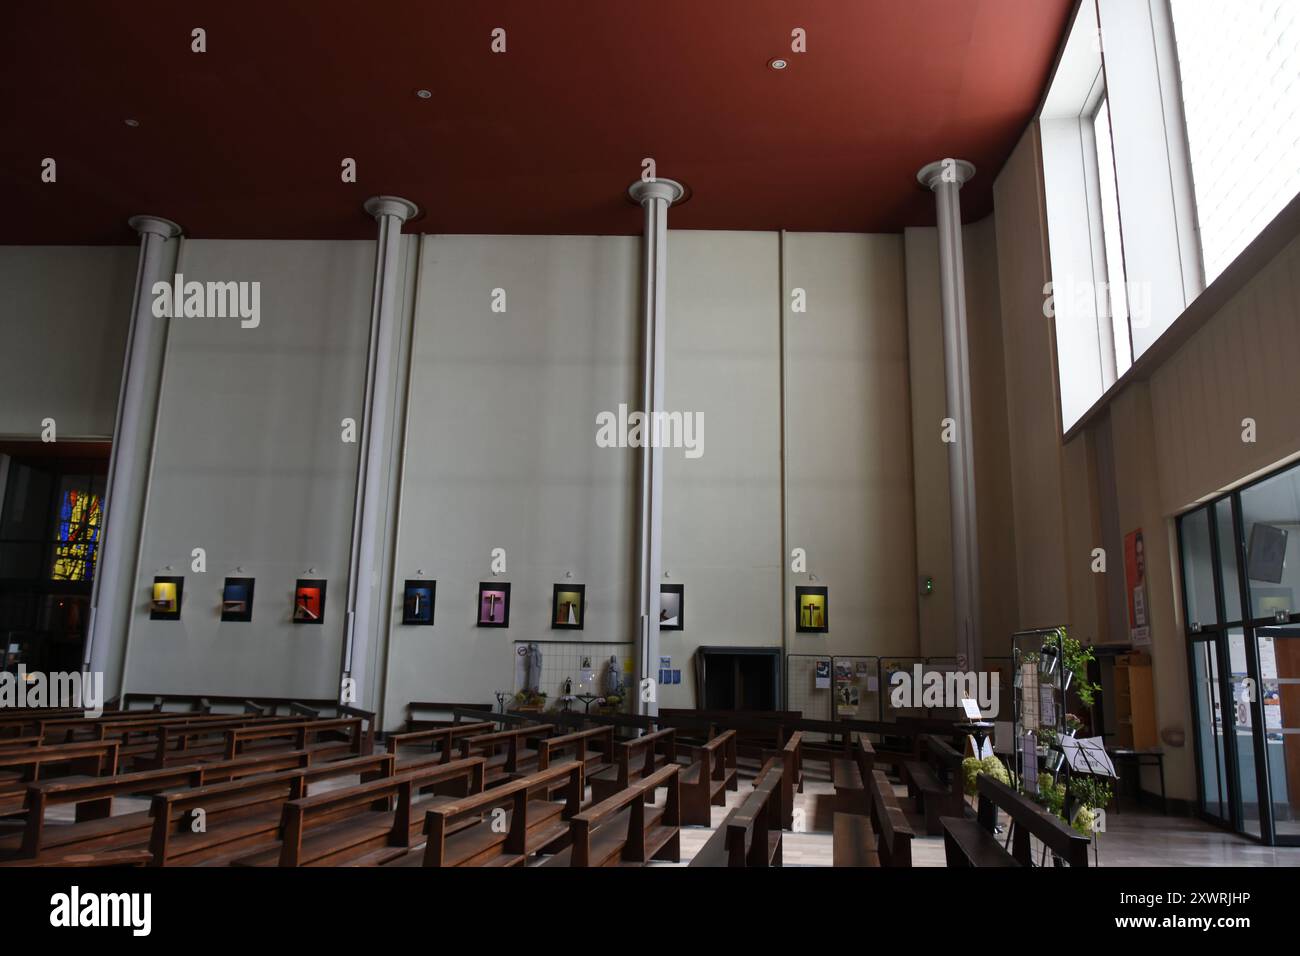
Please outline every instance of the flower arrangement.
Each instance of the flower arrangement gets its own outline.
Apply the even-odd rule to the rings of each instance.
[[[962,763],[964,790],[969,797],[977,794],[977,777],[981,774],[987,774],[997,781],[1007,785],[1011,785],[1011,778],[1006,768],[999,758],[994,755],[982,758],[970,757],[965,758]]]

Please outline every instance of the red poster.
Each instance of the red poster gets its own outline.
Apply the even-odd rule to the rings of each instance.
[[[1150,643],[1150,635],[1145,576],[1145,553],[1142,530],[1138,529],[1128,534],[1125,539],[1125,573],[1128,608],[1128,620],[1131,642],[1135,645],[1146,645]]]

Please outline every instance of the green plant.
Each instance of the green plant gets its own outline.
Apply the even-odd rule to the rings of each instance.
[[[1063,818],[1066,795],[1066,789],[1065,785],[1054,780],[1049,773],[1040,773],[1037,780],[1038,800],[1052,813]]]
[[[1089,681],[1087,677],[1088,664],[1096,659],[1092,646],[1084,646],[1076,639],[1070,638],[1063,628],[1061,634],[1062,665],[1075,673],[1071,689],[1086,707],[1093,706],[1096,692],[1100,689],[1100,685]]]
[[[1088,775],[1072,776],[1069,786],[1069,794],[1084,805],[1096,809],[1101,809],[1109,804],[1113,796],[1111,785],[1104,779]]]
[[[1010,786],[1011,780],[1006,768],[997,756],[990,756],[982,759],[971,757],[965,758],[962,763],[964,790],[967,795],[974,796],[977,792],[977,777],[981,774],[989,774],[993,779]]]

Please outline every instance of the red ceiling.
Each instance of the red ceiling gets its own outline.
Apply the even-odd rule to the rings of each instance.
[[[144,212],[176,219],[194,238],[368,238],[375,233],[360,208],[367,196],[390,192],[416,201],[425,212],[415,230],[442,233],[635,234],[640,215],[623,197],[644,156],[656,159],[658,175],[684,180],[694,196],[670,217],[674,228],[887,231],[933,222],[932,202],[913,179],[922,164],[948,155],[970,159],[980,170],[963,197],[968,220],[991,212],[991,182],[1032,115],[1065,26],[1072,0],[507,0],[317,0],[307,3],[272,0],[154,0],[76,5],[29,0],[9,6],[0,45],[0,175],[3,185],[2,243],[110,243],[131,241],[125,218]],[[40,183],[40,163],[46,156],[57,159],[57,184]],[[807,54],[790,54],[790,34],[797,26],[807,31]],[[340,182],[342,157],[358,160],[358,184]],[[209,52],[190,53],[190,30],[205,27]],[[507,30],[507,53],[489,51],[494,27]],[[765,65],[778,54],[792,62],[781,74]]]

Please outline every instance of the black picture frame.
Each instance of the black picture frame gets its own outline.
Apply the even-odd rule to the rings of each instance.
[[[154,576],[153,585],[168,583],[175,584],[176,588],[175,610],[160,610],[154,599],[153,586],[150,591],[150,620],[180,621],[183,602],[183,596],[184,576]]]
[[[551,618],[551,628],[558,630],[583,630],[585,625],[585,584],[554,584],[553,589],[553,600]],[[573,602],[562,600],[562,595],[572,595],[576,596],[577,613],[573,615],[576,619],[576,623],[561,623],[562,607]]]
[[[511,583],[507,582],[480,582],[476,607],[476,626],[487,628],[509,628]],[[485,600],[494,593],[502,599],[502,611],[500,620],[492,620],[496,617],[494,601],[491,606],[491,618],[485,618],[484,613]]]
[[[220,620],[224,622],[235,622],[248,623],[252,621],[252,614],[254,597],[255,579],[250,577],[226,577],[223,584]],[[243,610],[231,609],[238,598],[232,596],[231,587],[246,587],[244,602],[245,606]]]
[[[659,630],[664,631],[684,631],[684,584],[665,584],[660,586],[660,615]],[[677,612],[674,623],[666,623],[664,617],[666,610],[664,606],[664,595],[675,594],[677,598]]]
[[[424,579],[408,579],[404,581],[402,612],[402,624],[412,626],[433,626],[436,600],[436,581]]]
[[[295,586],[291,615],[294,624],[315,625],[323,624],[325,617],[327,579],[297,579]],[[318,591],[319,613],[315,618],[311,616],[310,607],[304,603],[301,607],[307,614],[300,616],[300,597],[304,597],[304,592],[310,592],[314,590]]]
[[[796,633],[829,633],[829,609],[828,588],[824,586],[796,586],[795,597]],[[820,602],[815,600],[807,603],[809,607],[805,607],[805,598],[820,598]],[[805,610],[810,612],[805,616]]]

